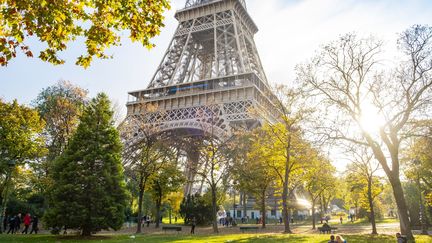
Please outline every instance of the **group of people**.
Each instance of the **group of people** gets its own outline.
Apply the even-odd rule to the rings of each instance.
[[[249,216],[245,216],[247,217],[243,217],[242,216],[241,221],[243,224],[248,223],[249,219]]]
[[[342,236],[338,235],[334,236],[335,235],[331,235],[329,240],[328,243],[347,243],[347,242]],[[406,243],[408,242],[406,237],[401,235],[401,233],[396,233],[396,235],[397,243]]]
[[[151,216],[147,215],[145,215],[142,219],[142,223],[145,223],[147,226],[148,228],[150,226],[151,220]]]
[[[236,222],[233,217],[227,216],[224,218],[223,217],[219,219],[219,223],[224,226],[227,227],[231,225],[232,226],[236,226],[237,223]]]
[[[34,232],[36,235],[38,231],[38,224],[39,220],[37,216],[33,216],[33,218],[28,212],[23,218],[20,212],[17,215],[8,217],[9,216],[4,217],[3,225],[4,231],[8,230],[7,233],[15,234],[20,232],[20,230],[22,234],[28,234],[29,229],[31,224],[32,226],[30,233],[31,234]],[[23,223],[24,227],[23,231],[21,231],[21,226]]]
[[[330,243],[347,243],[347,241],[345,239],[344,240],[342,236],[338,235],[335,236],[333,235],[330,236],[330,241],[327,242]]]

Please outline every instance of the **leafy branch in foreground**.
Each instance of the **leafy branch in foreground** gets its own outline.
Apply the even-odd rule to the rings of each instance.
[[[58,56],[59,52],[66,50],[68,42],[83,39],[86,46],[86,52],[77,58],[76,64],[86,68],[90,65],[94,57],[105,59],[111,57],[104,52],[112,46],[120,45],[121,32],[128,31],[130,40],[140,42],[150,49],[153,45],[149,40],[159,34],[164,20],[163,12],[170,8],[169,1],[165,0],[156,1],[138,0],[121,1],[117,0],[110,1],[94,0],[89,1],[47,0],[36,1],[30,0],[2,0],[0,7],[0,65],[4,66],[8,64],[10,60],[16,57],[17,51],[21,50],[27,57],[33,57],[33,53],[26,42],[32,37],[36,37],[41,42],[47,46],[38,56],[42,60],[56,65],[66,63],[63,59]]]

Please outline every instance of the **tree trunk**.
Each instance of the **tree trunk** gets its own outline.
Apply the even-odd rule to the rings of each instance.
[[[261,201],[261,207],[262,223],[262,227],[263,229],[266,228],[266,199],[265,193],[266,195],[266,190],[263,190],[262,193],[261,198],[262,196]]]
[[[410,222],[408,214],[408,208],[405,200],[404,195],[403,189],[398,175],[396,176],[392,175],[390,178],[390,182],[393,189],[393,192],[394,196],[398,209],[400,224],[401,233],[402,235],[406,235],[408,240],[414,240],[414,237],[412,233],[411,228]]]
[[[322,225],[323,221],[324,213],[324,208],[322,198],[322,196],[319,196],[320,204],[320,222]]]
[[[155,228],[159,228],[160,224],[160,219],[161,213],[160,215],[161,202],[161,198],[158,198],[156,201],[156,215]]]
[[[84,227],[82,231],[82,234],[80,235],[85,236],[91,236],[91,231],[89,227]]]
[[[243,206],[243,217],[246,221],[247,217],[247,209],[246,200],[247,202],[246,197],[246,193],[243,193],[243,199],[242,197],[243,202],[242,200]]]
[[[217,213],[217,199],[216,190],[216,186],[212,186],[211,188],[212,200],[212,213],[213,229],[214,233],[219,233],[218,230]]]
[[[315,230],[316,228],[316,222],[315,207],[315,200],[312,200],[312,229]]]
[[[368,190],[367,195],[369,204],[370,212],[370,220],[372,227],[372,234],[378,234],[377,231],[375,217],[374,207],[373,200],[374,202],[372,195],[372,179],[370,176],[368,179]]]
[[[142,232],[142,208],[144,192],[144,188],[143,183],[144,185],[144,180],[142,177],[140,180],[139,186],[140,186],[139,190],[138,207],[138,211],[137,226],[137,230],[136,232],[137,234]]]
[[[292,233],[290,229],[290,225],[288,207],[288,187],[286,182],[284,182],[282,197],[282,202],[283,210],[282,210],[284,226],[284,233]]]
[[[287,158],[286,156],[285,167],[285,172],[283,184],[283,195],[282,193],[283,201],[283,213],[284,229],[284,233],[286,233],[291,234],[292,232],[290,229],[290,223],[288,207],[288,203],[289,187],[288,189],[289,184],[290,162],[290,153],[291,137],[288,138],[288,143],[286,148]]]
[[[232,216],[234,221],[236,218],[236,210],[235,212],[236,208],[236,202],[235,198],[236,196],[235,191],[234,189],[233,198],[233,212]]]

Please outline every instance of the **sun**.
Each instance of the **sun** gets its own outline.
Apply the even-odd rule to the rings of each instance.
[[[362,129],[367,132],[371,134],[375,134],[379,133],[380,128],[382,128],[385,124],[385,119],[380,114],[378,109],[373,105],[369,103],[363,103],[361,107],[362,110],[359,122]]]

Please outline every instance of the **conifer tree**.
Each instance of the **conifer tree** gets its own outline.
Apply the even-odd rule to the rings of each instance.
[[[107,96],[102,93],[92,100],[85,109],[77,129],[64,153],[55,161],[53,171],[54,184],[50,199],[50,208],[44,216],[47,226],[80,229],[83,236],[88,236],[103,229],[112,229],[117,230],[122,226],[124,219],[124,212],[126,205],[126,192],[121,161],[121,153],[122,147],[118,133],[113,124],[113,112],[110,107],[110,102]]]

